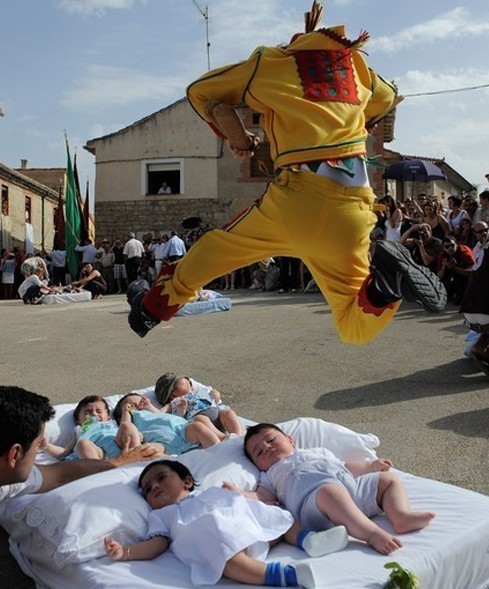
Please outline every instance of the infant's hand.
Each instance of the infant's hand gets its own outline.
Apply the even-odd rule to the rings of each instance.
[[[224,481],[221,486],[223,488],[237,493],[241,493],[241,490],[237,486],[230,482],[226,481]]]
[[[140,409],[147,409],[151,406],[151,402],[148,397],[142,396],[139,401],[137,406],[139,410]]]
[[[111,559],[116,561],[123,560],[124,554],[124,549],[122,545],[114,540],[110,538],[104,538],[104,546],[107,554]]]
[[[388,471],[393,465],[392,461],[388,459],[378,459],[373,461],[372,462],[372,470],[375,472],[384,471]]]

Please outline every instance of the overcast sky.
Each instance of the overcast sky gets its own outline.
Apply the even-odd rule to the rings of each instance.
[[[0,119],[0,162],[17,169],[21,159],[28,159],[31,167],[64,167],[66,163],[63,133],[66,129],[71,147],[78,152],[80,179],[83,185],[88,177],[92,183],[95,172],[94,158],[82,148],[87,140],[119,130],[183,97],[188,84],[207,70],[205,19],[192,0],[10,0],[2,4],[0,46],[0,106],[6,115]],[[488,43],[489,33],[489,0],[356,0],[326,0],[322,24],[346,24],[348,37],[355,39],[363,28],[370,32],[371,39],[366,48],[370,65],[386,79],[394,80],[404,95],[489,85]],[[489,169],[489,87],[430,96],[408,97],[397,109],[395,140],[386,147],[411,155],[446,159],[447,163],[481,189]],[[295,32],[303,30],[303,13],[310,8],[312,0],[202,0],[196,3],[204,10],[208,6],[211,68],[245,59],[257,45],[285,43]]]

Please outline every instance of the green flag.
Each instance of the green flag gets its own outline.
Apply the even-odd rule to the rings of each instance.
[[[68,270],[74,280],[78,269],[78,259],[77,254],[74,249],[80,242],[81,220],[80,208],[77,198],[77,192],[72,164],[69,149],[68,141],[66,139],[67,158],[65,204],[66,212],[66,250]]]

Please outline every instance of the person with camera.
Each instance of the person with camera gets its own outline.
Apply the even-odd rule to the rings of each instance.
[[[432,236],[432,228],[427,222],[413,225],[402,234],[400,238],[400,243],[409,249],[415,262],[430,269],[433,272],[437,272],[437,258],[443,250],[443,245],[442,240]]]
[[[445,286],[449,300],[453,297],[453,301],[455,305],[460,305],[467,287],[472,268],[475,261],[471,250],[467,245],[458,244],[453,236],[446,236],[443,240],[443,250],[438,257],[437,264],[437,274],[439,278]]]

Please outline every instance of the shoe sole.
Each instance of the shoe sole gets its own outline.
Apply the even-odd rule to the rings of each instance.
[[[419,265],[413,261],[409,252],[405,247],[394,242],[382,241],[376,243],[375,256],[381,263],[378,271],[392,273],[401,273],[402,277],[401,284],[401,294],[406,301],[413,301],[417,303],[430,313],[437,313],[443,311],[447,302],[447,294],[445,288],[436,275],[427,268]]]

